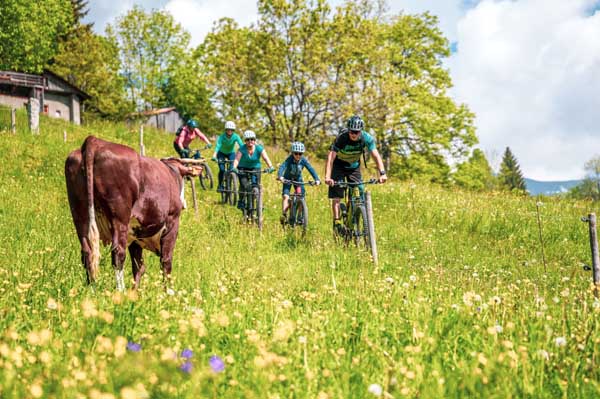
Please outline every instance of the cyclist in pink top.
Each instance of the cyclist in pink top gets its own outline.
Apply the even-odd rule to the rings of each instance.
[[[206,148],[211,148],[212,146],[209,140],[198,128],[198,123],[193,119],[189,119],[186,123],[186,125],[180,129],[176,135],[175,140],[173,144],[174,148],[181,158],[188,158],[194,155],[191,152],[189,145],[195,138],[199,138],[206,143]],[[196,155],[199,157],[199,154]]]

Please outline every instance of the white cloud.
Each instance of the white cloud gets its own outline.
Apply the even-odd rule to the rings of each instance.
[[[247,26],[256,21],[258,17],[257,5],[254,1],[240,0],[225,0],[221,1],[207,0],[169,0],[163,9],[171,13],[177,22],[178,22],[190,33],[192,38],[191,43],[194,47],[201,43],[206,35],[213,28],[213,23],[224,17],[234,18],[241,26]]]
[[[598,2],[587,0],[536,0],[502,1],[484,0],[465,14],[458,24],[458,51],[448,62],[455,87],[452,94],[460,101],[467,103],[477,115],[476,123],[482,147],[488,151],[495,150],[501,154],[506,146],[510,146],[527,177],[543,180],[573,179],[583,177],[583,162],[600,152],[600,95],[600,13],[590,14],[589,10]]]

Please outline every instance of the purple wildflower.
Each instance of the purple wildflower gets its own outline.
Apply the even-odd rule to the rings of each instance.
[[[218,373],[222,372],[225,368],[225,365],[223,361],[219,356],[215,355],[209,359],[209,364],[214,373]]]
[[[189,359],[193,356],[193,351],[190,349],[187,348],[182,351],[181,356],[182,358]]]
[[[141,344],[136,343],[132,341],[129,341],[126,346],[127,350],[134,352],[139,352],[141,349]]]
[[[191,373],[193,366],[191,361],[187,361],[179,367],[184,372],[189,374],[190,373]]]

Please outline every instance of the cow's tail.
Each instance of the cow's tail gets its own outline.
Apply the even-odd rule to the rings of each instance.
[[[84,143],[83,148],[83,153],[86,179],[88,208],[88,224],[87,239],[90,250],[90,253],[88,261],[88,270],[90,282],[94,282],[98,273],[100,257],[100,242],[99,232],[96,221],[94,202],[94,156],[94,146],[88,144],[93,137],[88,137]]]

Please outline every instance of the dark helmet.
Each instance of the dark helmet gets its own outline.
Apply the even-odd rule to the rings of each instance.
[[[197,121],[193,119],[189,119],[186,123],[187,126],[192,129],[198,128],[198,125]]]
[[[355,115],[351,117],[350,117],[347,122],[347,127],[349,130],[356,131],[362,131],[364,128],[364,122],[359,116]]]

